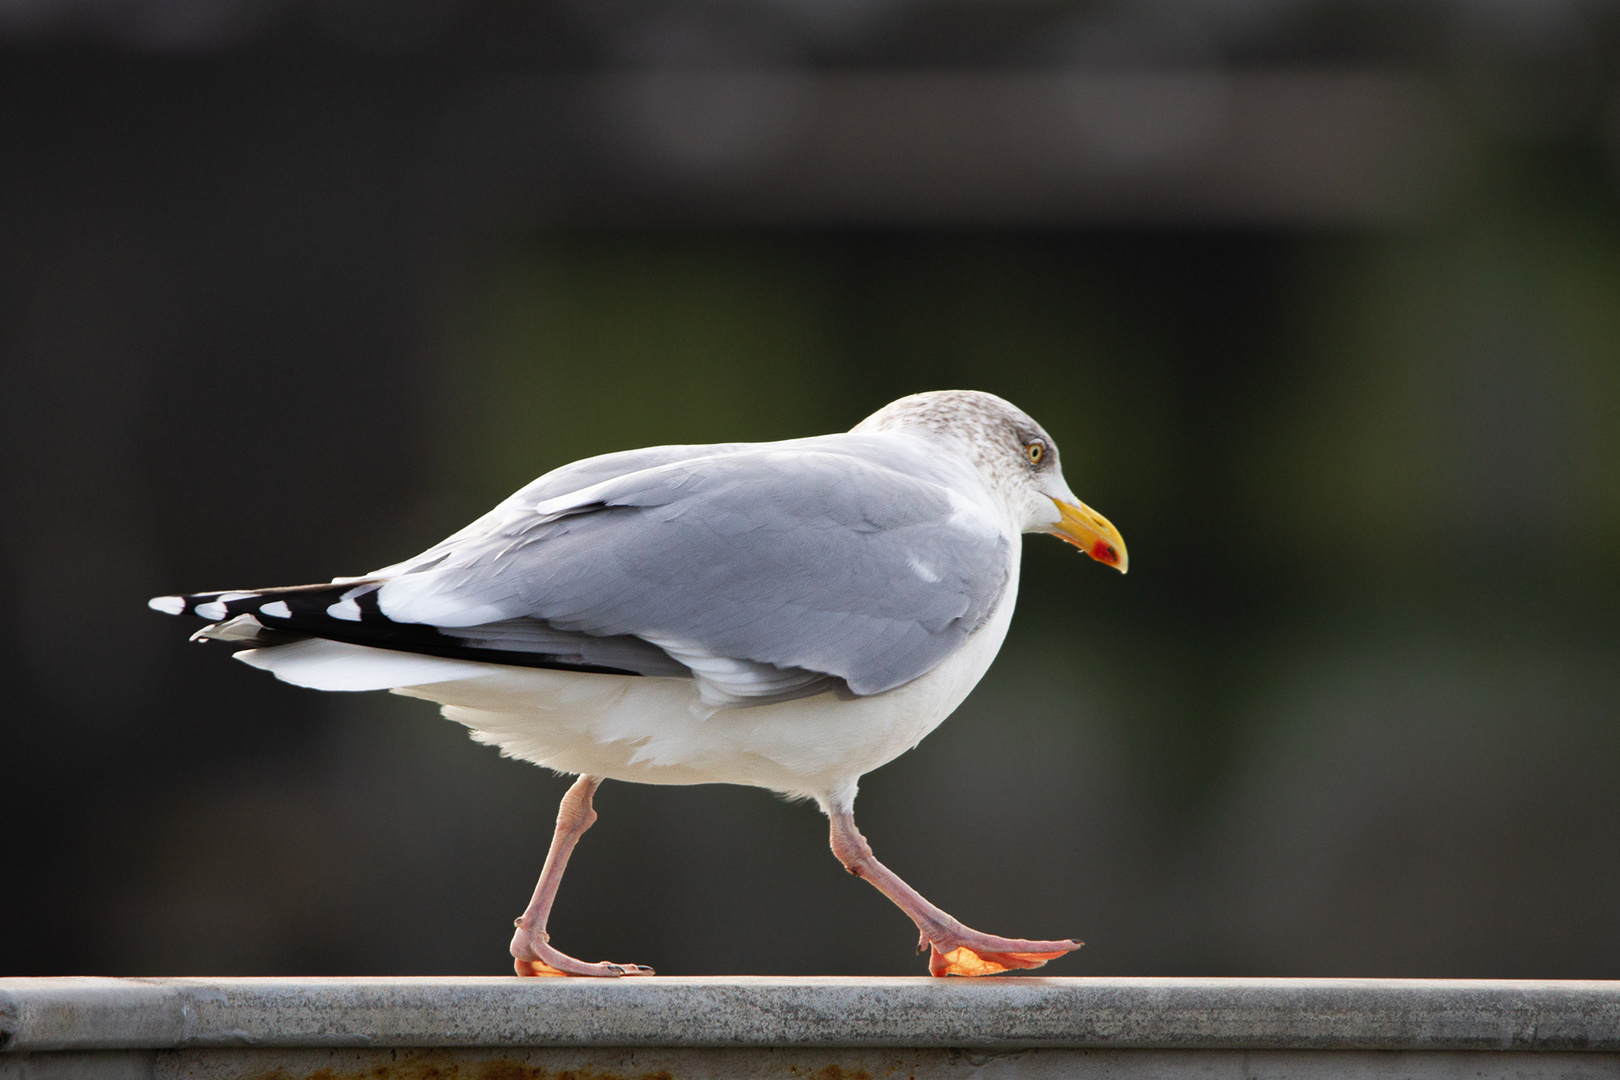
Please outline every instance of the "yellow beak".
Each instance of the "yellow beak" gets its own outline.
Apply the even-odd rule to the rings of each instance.
[[[1082,504],[1069,504],[1053,498],[1062,519],[1048,531],[1074,545],[1098,561],[1114,567],[1124,574],[1128,568],[1128,556],[1125,544],[1118,530],[1104,517]]]

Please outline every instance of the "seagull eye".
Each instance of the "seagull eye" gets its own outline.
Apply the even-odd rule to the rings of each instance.
[[[1035,440],[1026,444],[1025,451],[1031,464],[1037,465],[1041,464],[1044,459],[1046,448],[1043,442],[1039,440]]]

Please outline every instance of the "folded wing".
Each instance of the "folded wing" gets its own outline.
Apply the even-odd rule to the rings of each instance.
[[[859,695],[880,693],[920,676],[957,650],[994,610],[1008,583],[1009,544],[987,513],[932,474],[929,462],[872,439],[839,435],[802,444],[664,448],[578,463],[538,480],[468,527],[417,557],[365,578],[297,589],[206,595],[186,600],[187,610],[226,621],[204,633],[266,645],[311,636],[450,658],[604,672],[695,677],[711,704],[754,704],[835,688]]]

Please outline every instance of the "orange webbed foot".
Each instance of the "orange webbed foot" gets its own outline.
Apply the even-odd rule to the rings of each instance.
[[[575,961],[579,968],[572,970],[563,970],[542,960],[514,959],[514,969],[518,975],[528,977],[620,977],[653,975],[653,969],[643,965],[604,962],[595,964]]]
[[[970,931],[965,934],[954,934],[941,941],[930,941],[929,973],[937,977],[952,976],[975,977],[1040,967],[1049,961],[1081,947],[1083,943],[1076,940],[1039,941],[1001,938]]]
[[[655,970],[644,965],[603,962],[593,963],[582,961],[561,952],[550,945],[548,935],[543,931],[529,931],[520,925],[513,940],[511,949],[516,975],[530,977],[620,977],[653,975]]]

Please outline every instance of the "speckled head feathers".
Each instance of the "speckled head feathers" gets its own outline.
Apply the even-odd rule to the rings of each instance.
[[[1052,514],[1050,497],[1074,499],[1062,477],[1057,447],[1045,430],[1025,412],[994,394],[969,390],[947,390],[919,393],[896,400],[865,419],[852,430],[856,432],[913,431],[969,460],[992,489],[1008,502],[1012,516],[1027,530],[1046,526]],[[1030,447],[1040,445],[1038,459],[1031,460]]]
[[[914,394],[898,399],[869,416],[854,428],[855,432],[892,430],[906,428],[920,429],[935,437],[973,447],[975,459],[982,453],[1001,458],[1009,451],[1016,457],[1029,442],[1039,439],[1050,449],[1047,464],[1056,465],[1056,448],[1047,432],[1030,416],[1003,398],[986,392],[969,390],[943,390]]]
[[[952,436],[982,443],[1003,443],[1020,446],[1037,437],[1051,443],[1050,437],[1033,418],[1003,398],[986,392],[969,390],[943,390],[913,394],[890,403],[860,422],[853,431],[876,431],[916,426],[938,435]]]

